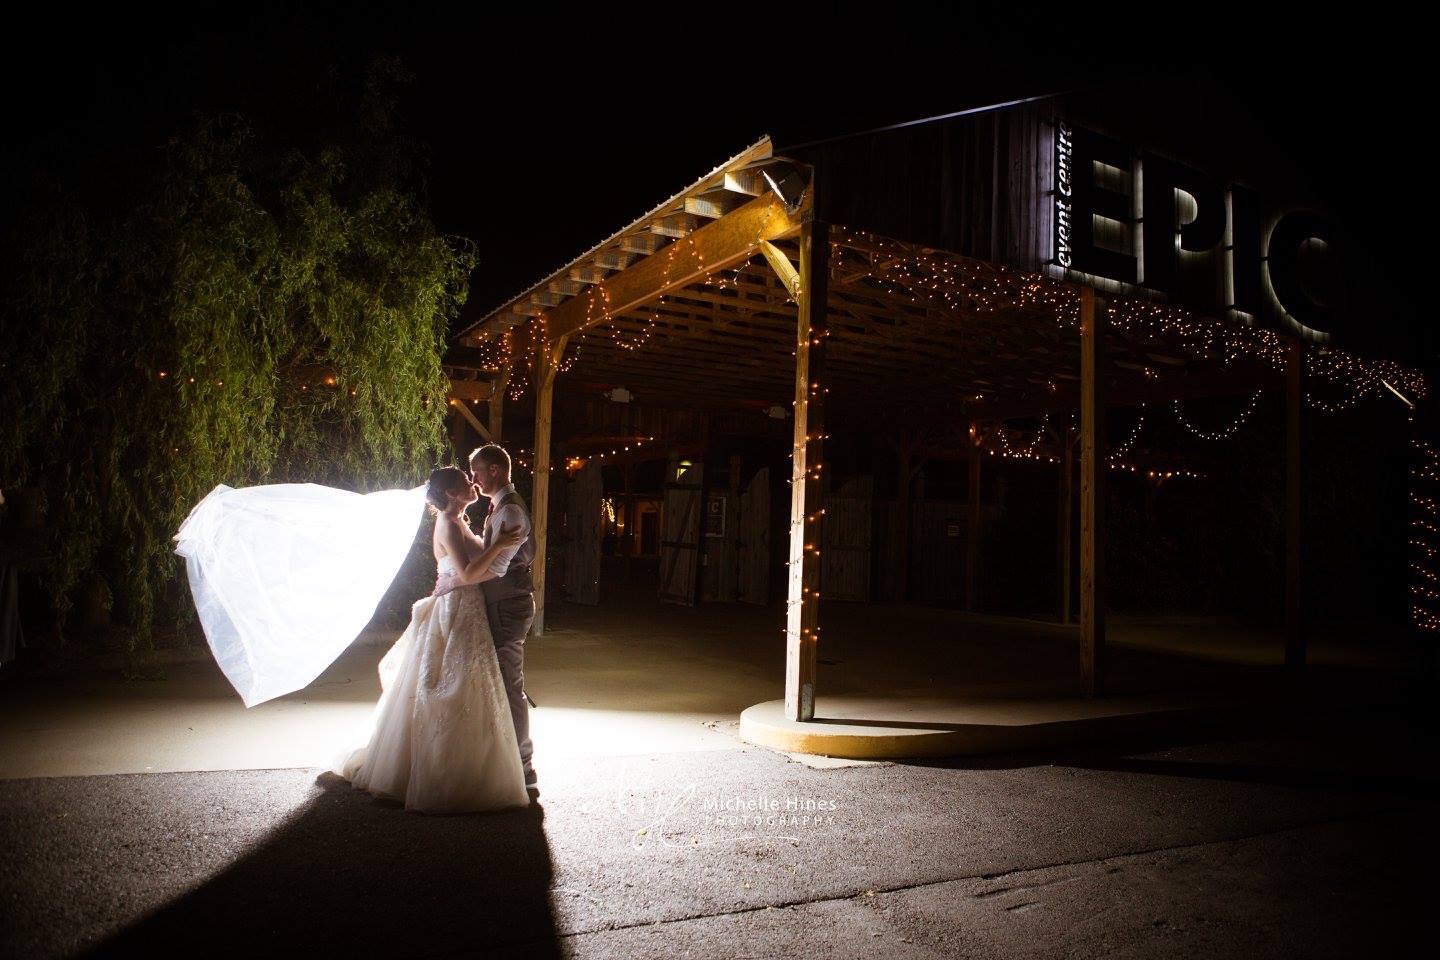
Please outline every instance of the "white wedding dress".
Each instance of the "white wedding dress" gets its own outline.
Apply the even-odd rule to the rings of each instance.
[[[335,764],[333,770],[354,785],[381,797],[403,802],[407,809],[428,812],[471,812],[529,805],[510,708],[502,680],[480,585],[473,584],[415,601],[409,626],[378,665],[383,691],[375,709],[369,742]],[[441,558],[439,570],[442,578],[456,571],[449,556]]]

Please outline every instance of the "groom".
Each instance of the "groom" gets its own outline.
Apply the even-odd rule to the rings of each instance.
[[[537,777],[532,764],[533,747],[529,734],[528,697],[524,690],[524,644],[536,612],[530,568],[535,556],[533,532],[527,507],[511,480],[512,459],[503,447],[492,443],[480,447],[471,454],[469,463],[473,478],[490,502],[481,537],[484,550],[490,546],[492,535],[502,529],[521,528],[524,538],[518,546],[500,551],[491,568],[492,576],[481,583],[502,677],[508,698],[528,792],[533,799],[538,797]]]

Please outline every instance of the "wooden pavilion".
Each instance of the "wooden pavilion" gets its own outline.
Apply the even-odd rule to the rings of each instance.
[[[922,452],[951,451],[969,470],[963,573],[965,606],[976,605],[982,453],[1052,462],[1059,473],[1057,606],[1070,621],[1072,536],[1078,536],[1078,666],[1086,693],[1103,691],[1105,655],[1104,484],[1113,470],[1140,469],[1105,444],[1105,408],[1273,391],[1287,398],[1286,660],[1297,668],[1306,659],[1301,598],[1301,424],[1307,388],[1323,380],[1355,395],[1423,399],[1424,377],[1393,359],[1344,352],[1306,310],[1274,300],[1299,288],[1273,255],[1262,295],[1279,288],[1267,307],[1248,311],[1238,236],[1205,253],[1196,223],[1206,228],[1206,189],[1170,169],[1162,202],[1177,201],[1163,239],[1181,263],[1166,289],[1105,275],[1105,252],[1142,259],[1159,276],[1157,249],[1124,233],[1142,218],[1104,206],[1120,195],[1140,196],[1139,174],[1097,147],[1081,172],[1065,170],[1084,109],[1073,104],[1037,102],[777,153],[763,138],[460,332],[448,360],[455,441],[517,439],[504,415],[506,399],[530,395],[534,429],[521,464],[533,473],[532,508],[537,540],[535,632],[542,633],[554,486],[573,469],[571,596],[593,603],[600,578],[596,504],[602,500],[598,463],[668,455],[659,545],[661,597],[693,603],[697,570],[708,558],[700,465],[688,459],[685,431],[618,419],[566,444],[575,461],[556,464],[552,449],[556,389],[613,409],[635,396],[657,406],[735,417],[791,438],[785,564],[786,716],[797,721],[813,718],[822,587],[843,580],[853,545],[825,528],[854,503],[825,480],[827,431],[862,427],[890,443],[898,455],[899,529],[912,521],[904,504]],[[764,597],[764,529],[751,529],[721,546],[731,597]],[[765,482],[742,490],[732,462],[728,503],[751,522]],[[1166,222],[1146,192],[1148,231]],[[1303,246],[1320,231],[1292,228]],[[1078,533],[1070,511],[1078,485]]]

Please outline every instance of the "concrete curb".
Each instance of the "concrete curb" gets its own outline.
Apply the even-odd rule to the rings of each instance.
[[[1073,715],[1055,717],[1055,703],[1028,720],[1024,700],[1011,704],[956,702],[951,710],[933,712],[937,722],[926,722],[920,715],[909,719],[881,720],[864,716],[867,711],[817,705],[817,720],[799,722],[785,719],[780,699],[754,705],[741,712],[739,734],[744,741],[784,752],[860,760],[928,758],[1020,752],[1159,733],[1228,716],[1245,707],[1239,704],[1192,704],[1158,705],[1148,702],[1114,702],[1097,714],[1093,702],[1077,698]],[[960,714],[974,719],[947,719]]]

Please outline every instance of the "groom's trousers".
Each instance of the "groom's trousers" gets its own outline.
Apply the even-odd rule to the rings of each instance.
[[[526,782],[533,783],[537,780],[532,765],[533,748],[529,732],[529,709],[524,690],[524,645],[536,611],[533,593],[497,600],[489,605],[489,617],[500,669],[510,707]]]

